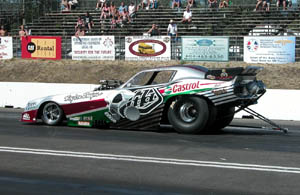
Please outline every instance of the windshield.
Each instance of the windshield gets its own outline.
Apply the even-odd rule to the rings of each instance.
[[[142,72],[138,74],[129,81],[125,86],[126,87],[144,86],[149,85],[161,84],[170,82],[174,76],[176,71],[172,70],[167,70],[163,71],[152,71]]]

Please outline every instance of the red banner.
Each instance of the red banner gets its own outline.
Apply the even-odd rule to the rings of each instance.
[[[27,37],[22,37],[22,58],[41,59],[49,59],[56,60],[61,59],[61,37],[57,37],[37,36],[25,36]]]

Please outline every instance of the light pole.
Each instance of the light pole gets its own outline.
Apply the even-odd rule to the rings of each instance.
[[[22,24],[25,25],[25,0],[22,0],[22,9],[23,13],[22,16],[23,14]]]

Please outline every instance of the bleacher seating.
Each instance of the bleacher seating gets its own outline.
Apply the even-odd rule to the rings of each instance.
[[[252,7],[231,6],[233,7],[216,10],[210,10],[206,8],[192,8],[193,20],[192,24],[183,24],[179,23],[182,17],[184,9],[179,10],[166,7],[161,7],[156,10],[139,10],[137,16],[132,23],[126,25],[122,28],[110,29],[110,23],[108,19],[104,23],[100,24],[100,11],[88,10],[90,13],[93,17],[95,25],[92,32],[88,35],[113,35],[117,36],[142,35],[151,27],[152,23],[156,23],[161,31],[162,35],[166,35],[167,27],[170,19],[173,19],[178,25],[178,32],[180,36],[191,35],[214,36],[243,36],[248,35],[254,28],[258,28],[260,26],[272,28],[273,29],[265,33],[268,35],[277,35],[288,31],[300,32],[300,28],[299,23],[300,19],[298,10],[278,11],[274,8],[269,12],[254,12]],[[71,12],[66,13],[56,12],[48,13],[29,24],[33,35],[56,36],[72,36],[75,32],[74,28],[78,15],[83,15],[87,10],[74,10]]]

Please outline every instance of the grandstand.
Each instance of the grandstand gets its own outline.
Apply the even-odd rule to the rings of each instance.
[[[100,11],[95,11],[95,1],[81,1],[80,5],[77,9],[70,12],[66,12],[62,13],[58,8],[49,10],[43,8],[39,17],[33,18],[31,13],[32,21],[27,24],[31,30],[32,35],[55,36],[62,36],[65,44],[69,51],[70,45],[66,42],[75,34],[74,28],[78,16],[83,16],[87,10],[93,17],[95,25],[92,32],[86,35],[113,35],[122,39],[126,36],[140,36],[147,31],[154,22],[158,25],[162,35],[166,35],[167,27],[171,18],[178,24],[178,32],[179,36],[225,36],[236,37],[230,42],[240,42],[233,45],[242,45],[242,36],[253,35],[265,35],[269,36],[288,35],[299,35],[300,31],[300,17],[297,5],[295,5],[287,11],[277,10],[275,6],[275,1],[271,6],[270,12],[258,11],[253,11],[255,1],[250,4],[238,4],[232,5],[228,8],[224,8],[216,10],[208,9],[203,0],[199,0],[196,8],[192,8],[193,18],[192,24],[182,24],[178,22],[182,19],[184,8],[180,10],[170,8],[169,1],[158,1],[166,3],[161,3],[158,9],[143,10],[139,10],[132,23],[127,24],[122,28],[110,29],[110,21],[107,20],[100,24]],[[18,36],[18,28],[11,29],[11,35]],[[119,7],[120,1],[115,0],[115,4]],[[51,3],[51,7],[56,6]],[[298,56],[298,51],[295,55]]]

